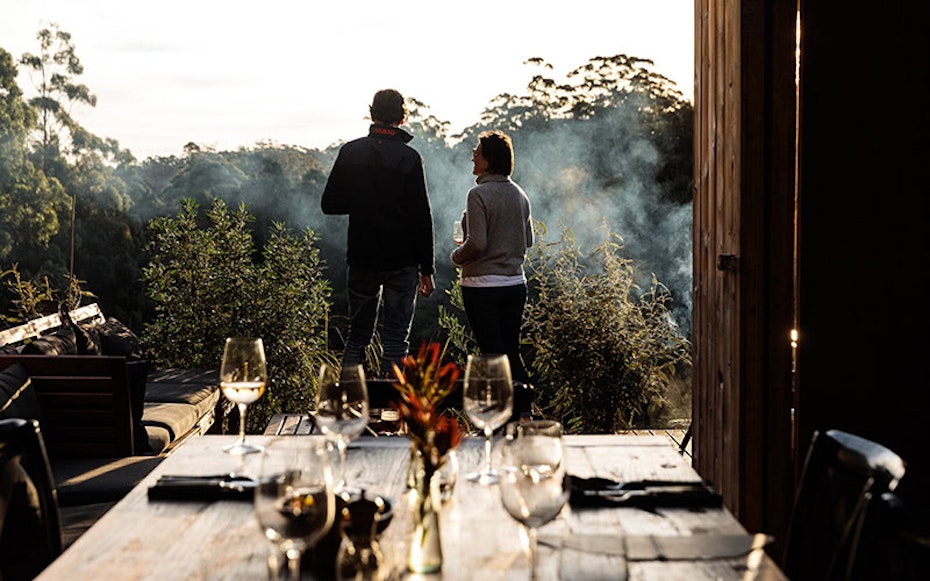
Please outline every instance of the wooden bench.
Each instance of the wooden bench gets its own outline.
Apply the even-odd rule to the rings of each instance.
[[[57,457],[119,456],[132,456],[135,450],[134,438],[142,436],[134,434],[125,357],[65,355],[56,356],[0,354],[0,370],[19,363],[29,375],[32,388],[38,397],[42,416],[40,422],[45,442],[50,454]]]
[[[119,498],[164,457],[194,435],[222,431],[222,418],[232,406],[220,393],[217,370],[148,370],[148,361],[113,355],[60,355],[19,353],[24,343],[43,338],[62,327],[61,318],[55,313],[0,332],[0,372],[20,374],[24,369],[31,390],[38,400],[38,410],[34,418],[39,420],[63,504],[79,504]],[[107,320],[96,303],[70,312],[71,320],[78,324],[103,325]]]

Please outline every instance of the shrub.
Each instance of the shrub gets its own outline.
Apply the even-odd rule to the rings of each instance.
[[[536,389],[536,404],[546,416],[558,419],[573,433],[612,433],[640,426],[653,426],[668,407],[681,414],[687,399],[687,373],[691,362],[689,341],[680,332],[669,311],[670,293],[653,277],[645,293],[636,286],[633,262],[621,256],[620,236],[605,230],[605,243],[584,257],[570,229],[562,228],[559,240],[546,241],[547,227],[537,221],[538,240],[527,259],[530,295],[523,324],[523,352]],[[468,353],[476,351],[475,342],[465,321],[460,284],[455,280],[449,290],[450,308],[439,307],[439,326],[444,333],[449,357],[462,365]]]
[[[634,281],[635,273],[631,260],[621,256],[620,237],[606,230],[605,242],[585,260],[570,230],[563,228],[559,239],[553,242],[544,240],[546,228],[540,223],[541,236],[528,261],[532,297],[529,302],[524,323],[531,370],[537,382],[537,401],[546,415],[559,419],[571,432],[610,433],[648,424],[665,404],[665,393],[677,370],[690,365],[690,345],[674,323],[669,310],[670,295],[653,275],[649,289],[641,293]]]
[[[233,212],[219,199],[202,215],[196,203],[186,200],[179,216],[154,219],[149,225],[151,261],[142,273],[151,299],[155,302],[155,319],[143,330],[143,339],[159,367],[217,368],[221,358],[226,336],[257,336],[263,338],[269,370],[269,386],[264,397],[250,407],[247,430],[253,433],[263,427],[275,412],[310,410],[320,362],[332,360],[326,335],[331,292],[329,282],[322,277],[322,266],[312,229],[295,235],[282,224],[274,224],[263,248],[256,250],[249,224],[253,219],[243,205]]]

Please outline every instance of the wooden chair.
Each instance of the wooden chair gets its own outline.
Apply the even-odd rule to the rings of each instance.
[[[54,482],[38,421],[18,418],[0,419],[0,578],[5,580],[32,579],[59,555],[62,549],[61,523]]]
[[[871,499],[893,490],[905,473],[905,464],[898,455],[881,445],[858,436],[837,430],[815,432],[803,467],[790,519],[784,561],[784,573],[794,581],[850,580],[851,566],[855,558],[862,525]]]

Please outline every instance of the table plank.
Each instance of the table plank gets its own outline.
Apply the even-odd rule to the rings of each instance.
[[[222,447],[234,441],[234,436],[205,435],[194,438],[171,455],[47,569],[39,579],[266,579],[268,547],[248,502],[148,502],[146,491],[162,473],[199,474],[233,471],[251,472],[254,457],[242,459],[223,454]],[[466,482],[463,475],[480,467],[483,461],[483,439],[467,438],[457,451],[461,472],[451,500],[442,507],[441,524],[444,558],[443,574],[426,579],[527,579],[529,574],[523,530],[503,509],[497,489]],[[776,566],[761,550],[743,559],[666,562],[626,562],[623,557],[540,546],[540,579],[625,579],[640,581],[655,579],[785,579]],[[580,476],[603,476],[617,479],[642,478],[689,481],[698,477],[661,436],[568,436],[566,454],[567,470]],[[660,509],[653,512],[632,508],[573,509],[567,506],[556,520],[540,529],[546,535],[572,534],[645,535],[741,534],[746,532],[727,510]],[[410,441],[401,437],[364,437],[353,442],[347,454],[347,480],[350,486],[395,499],[395,517],[381,540],[387,559],[402,563],[410,526],[405,487]],[[249,436],[252,441],[268,443],[271,436]],[[309,444],[320,436],[302,436]]]

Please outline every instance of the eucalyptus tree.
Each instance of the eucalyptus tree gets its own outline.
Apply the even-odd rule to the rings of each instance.
[[[37,34],[39,49],[38,54],[24,53],[19,61],[29,72],[38,95],[30,99],[30,103],[38,112],[39,150],[42,168],[48,172],[50,162],[76,137],[80,140],[88,140],[88,133],[71,117],[73,106],[77,104],[96,106],[97,99],[87,86],[76,81],[85,71],[76,53],[71,34],[61,30],[57,24],[51,22],[49,27],[41,29]]]
[[[55,273],[58,262],[50,243],[60,229],[59,215],[67,208],[67,197],[59,182],[46,176],[41,169],[35,167],[28,157],[27,136],[37,120],[35,111],[25,100],[17,81],[17,68],[10,53],[0,47],[0,273],[6,273],[14,263],[19,263],[19,272],[30,278],[41,273]],[[0,305],[6,311],[8,296],[1,295]]]

